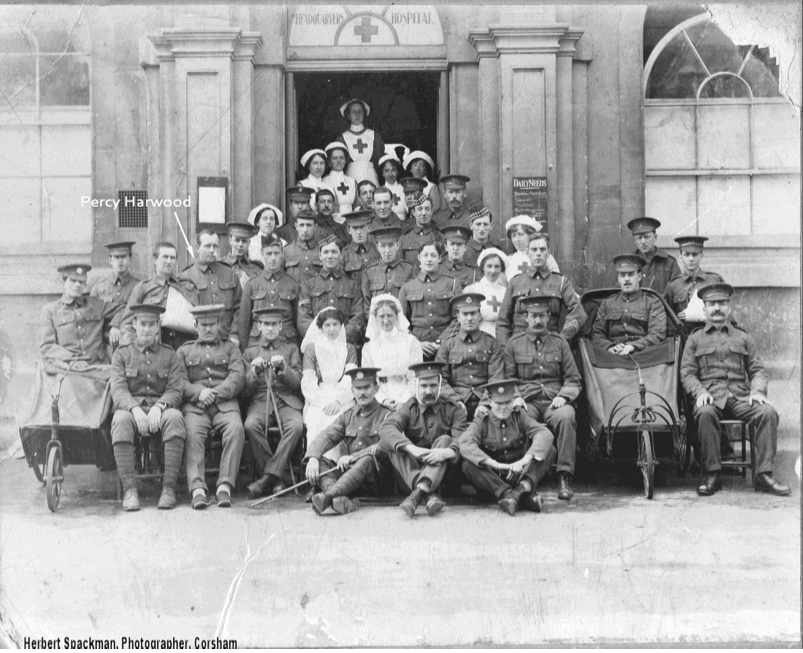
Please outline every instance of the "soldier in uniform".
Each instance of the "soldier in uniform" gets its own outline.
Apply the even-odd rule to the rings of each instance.
[[[520,303],[522,298],[532,295],[548,295],[553,298],[550,307],[550,319],[548,327],[550,332],[557,332],[562,311],[566,312],[560,335],[568,342],[581,330],[586,321],[587,317],[571,282],[559,273],[551,271],[548,265],[549,253],[549,243],[547,235],[538,233],[533,236],[528,245],[531,267],[526,272],[516,275],[510,282],[505,293],[499,312],[496,335],[503,347],[511,336],[526,330],[527,324],[524,310]]]
[[[357,282],[347,277],[341,268],[342,244],[335,236],[329,236],[319,242],[320,258],[323,266],[319,274],[302,282],[298,307],[297,323],[299,332],[304,336],[314,318],[323,308],[334,307],[341,311],[347,320],[345,327],[347,342],[355,345],[360,342],[364,326],[361,289]]]
[[[260,309],[271,307],[283,308],[284,316],[281,336],[284,340],[297,346],[300,344],[295,317],[298,311],[298,301],[300,294],[300,284],[283,271],[284,251],[280,240],[271,233],[271,237],[263,238],[262,252],[265,268],[260,275],[248,281],[242,293],[239,317],[239,336],[241,350],[257,345],[262,337],[258,323],[253,317],[254,312]]]
[[[377,229],[391,227],[398,227],[405,231],[405,224],[393,211],[393,193],[386,187],[382,186],[375,189],[373,193],[373,209],[374,213],[368,225],[369,235]]]
[[[376,401],[379,368],[354,368],[344,372],[350,377],[355,406],[342,413],[314,440],[305,456],[307,462],[306,475],[311,485],[319,484],[320,491],[312,496],[313,509],[319,516],[330,506],[339,514],[346,514],[358,509],[360,505],[359,499],[351,499],[352,495],[364,486],[372,495],[380,495],[390,475],[390,466],[386,451],[381,448],[379,442],[379,430],[381,423],[393,412]],[[339,445],[341,454],[336,463],[323,455]],[[321,477],[321,473],[330,471],[335,465],[338,471]]]
[[[403,311],[411,325],[411,332],[421,343],[425,360],[433,360],[441,341],[443,332],[449,333],[452,326],[452,310],[450,299],[461,292],[460,284],[456,279],[443,275],[438,267],[443,251],[443,247],[439,242],[429,244],[423,243],[419,246],[419,257],[420,271],[417,276],[403,285],[398,296]]]
[[[190,304],[195,305],[199,304],[198,290],[194,283],[189,279],[180,280],[174,276],[177,254],[176,246],[171,243],[164,241],[156,244],[152,251],[152,257],[154,264],[154,272],[153,276],[138,283],[133,290],[123,316],[121,327],[121,344],[128,344],[132,342],[135,336],[131,306],[146,303],[159,305],[165,308],[170,289],[180,293]],[[192,338],[192,336],[166,327],[161,327],[160,336],[160,341],[176,349],[182,344]]]
[[[298,239],[284,247],[284,267],[287,275],[299,283],[318,274],[321,268],[321,264],[318,245],[320,238],[316,229],[316,213],[306,208],[297,214],[295,228],[298,234]]]
[[[360,209],[369,210],[373,212],[374,208],[373,198],[373,194],[377,186],[370,180],[366,179],[358,183],[357,187]]]
[[[255,498],[275,488],[279,482],[292,454],[302,437],[303,429],[302,411],[304,403],[300,390],[302,367],[301,357],[297,346],[280,338],[285,310],[280,307],[267,307],[253,311],[261,334],[260,343],[247,349],[244,354],[245,364],[249,366],[246,378],[246,392],[251,394],[244,426],[257,467],[262,473],[261,478],[249,485],[248,490]],[[273,370],[272,389],[281,422],[282,437],[273,453],[266,433],[266,416],[274,416],[274,407],[269,404],[267,388],[267,367]]]
[[[210,428],[219,429],[222,435],[222,451],[216,488],[217,507],[231,507],[231,493],[236,484],[244,441],[244,430],[237,399],[244,383],[244,368],[242,356],[237,345],[220,337],[220,320],[226,308],[221,304],[193,307],[192,312],[196,319],[197,339],[184,344],[177,353],[184,381],[182,410],[186,428],[185,468],[193,509],[204,509],[210,504],[205,476],[205,441]]]
[[[547,329],[549,319],[551,297],[547,296],[526,297],[522,301],[528,325],[527,331],[516,335],[509,339],[504,351],[504,378],[517,379],[520,396],[513,404],[524,408],[532,419],[546,425],[555,437],[557,449],[557,469],[559,480],[558,499],[569,500],[573,497],[571,482],[575,469],[576,445],[576,413],[572,404],[578,397],[581,391],[581,377],[568,343],[556,333],[550,333]]]
[[[432,199],[424,193],[418,193],[413,200],[412,212],[415,222],[415,226],[401,237],[400,246],[403,259],[413,265],[416,275],[418,271],[418,256],[419,248],[422,243],[432,243],[441,241],[441,236],[437,229],[432,225]]]
[[[304,210],[311,210],[310,202],[315,190],[304,186],[299,185],[288,188],[287,192],[289,211],[289,217],[285,225],[277,226],[274,232],[278,237],[283,239],[286,243],[295,243],[298,239],[298,233],[296,229],[296,219],[299,213]]]
[[[413,266],[399,257],[399,239],[402,233],[398,227],[389,227],[382,229],[376,230],[373,235],[376,241],[380,260],[373,263],[364,270],[362,275],[361,284],[363,303],[363,314],[366,325],[369,316],[371,300],[378,295],[388,293],[398,298],[402,286],[415,276]]]
[[[639,254],[623,254],[613,258],[621,290],[618,294],[604,299],[599,308],[592,330],[591,341],[596,346],[622,356],[659,344],[667,338],[667,320],[665,311],[659,299],[645,294],[639,289],[642,278],[642,270],[646,262]]]
[[[259,229],[246,222],[227,222],[228,239],[230,251],[222,261],[235,272],[240,282],[241,288],[245,287],[247,281],[256,277],[262,272],[263,267],[260,262],[249,261],[248,250],[251,239]]]
[[[112,274],[96,283],[90,293],[90,297],[96,297],[109,304],[117,306],[118,310],[111,319],[106,335],[108,341],[114,348],[119,344],[121,335],[120,329],[125,308],[135,286],[140,280],[130,274],[129,269],[131,264],[133,241],[124,241],[105,245],[109,253],[109,263],[112,270]]]
[[[71,370],[81,372],[94,365],[108,365],[108,359],[102,336],[104,326],[119,310],[116,305],[107,303],[98,298],[84,295],[87,284],[87,274],[91,266],[80,264],[69,264],[58,268],[57,272],[61,273],[64,292],[60,299],[44,306],[41,320],[39,353],[47,367],[48,374],[64,370],[74,358],[79,357],[83,359],[74,363]]]
[[[662,294],[668,284],[681,276],[680,269],[675,258],[658,249],[656,245],[657,230],[662,225],[657,219],[646,217],[641,217],[630,221],[627,226],[632,232],[637,249],[634,253],[642,256],[646,261],[643,271],[643,278],[642,287],[651,289]]]
[[[351,240],[344,248],[342,254],[341,266],[347,276],[361,284],[361,279],[365,269],[380,259],[376,245],[368,239],[368,224],[372,216],[371,211],[355,211],[345,216]]]
[[[466,200],[467,194],[466,186],[470,178],[463,175],[456,174],[442,177],[441,182],[444,189],[444,200],[447,206],[436,213],[433,217],[434,226],[441,232],[447,227],[459,226],[470,229],[469,213]]]
[[[210,230],[203,230],[197,234],[198,253],[194,263],[183,271],[179,277],[180,281],[191,281],[198,290],[199,305],[222,304],[225,308],[220,319],[220,337],[224,339],[228,338],[239,345],[239,331],[238,320],[242,295],[242,287],[237,273],[227,264],[218,261],[219,250],[219,236]]]
[[[135,474],[134,439],[137,432],[142,436],[160,432],[164,450],[164,473],[161,493],[158,503],[158,509],[173,509],[176,504],[175,491],[184,448],[185,426],[179,407],[183,397],[183,380],[177,356],[172,348],[158,342],[159,328],[159,316],[166,310],[159,305],[141,304],[132,307],[135,338],[131,344],[120,347],[112,357],[111,392],[115,410],[111,426],[111,435],[117,468],[124,490],[122,506],[124,511],[137,511],[140,507]]]
[[[316,232],[319,240],[329,235],[335,235],[344,245],[349,242],[349,236],[345,226],[335,221],[333,217],[335,206],[335,197],[333,192],[328,188],[322,188],[317,191],[315,199],[317,212],[316,225]]]
[[[411,176],[400,179],[399,182],[403,190],[408,215],[412,214],[415,199],[418,193],[423,193],[423,192],[427,185],[426,181]]]
[[[715,272],[706,271],[701,268],[705,242],[708,238],[700,236],[685,236],[674,239],[679,244],[680,256],[684,270],[681,276],[668,284],[663,294],[666,300],[681,321],[686,324],[687,331],[691,332],[697,327],[703,326],[705,322],[701,315],[687,315],[686,310],[691,300],[698,288],[715,283],[724,283],[722,276]]]
[[[470,222],[471,236],[467,243],[466,251],[462,259],[466,264],[476,268],[480,254],[485,250],[494,248],[504,252],[506,244],[495,241],[491,236],[491,230],[493,217],[488,208],[482,205],[476,205],[469,208],[469,218]],[[478,276],[482,275],[478,270]]]
[[[707,472],[707,478],[696,490],[700,496],[709,496],[721,489],[720,419],[736,419],[750,422],[754,430],[753,452],[756,462],[755,490],[781,496],[790,495],[791,489],[777,481],[773,475],[773,462],[777,449],[777,428],[779,416],[767,399],[768,375],[759,355],[754,339],[741,328],[730,323],[732,286],[723,282],[702,287],[698,292],[704,304],[706,319],[705,327],[689,335],[683,354],[680,373],[683,386],[695,401],[694,415],[701,444],[702,462]]]
[[[481,386],[491,381],[502,380],[504,372],[504,365],[502,351],[497,341],[479,328],[481,320],[480,307],[486,296],[478,293],[464,293],[451,298],[451,304],[456,311],[459,328],[453,335],[444,338],[435,358],[435,362],[444,364],[444,378],[455,397],[467,411],[468,419],[472,420],[483,393]]]
[[[432,516],[441,510],[445,504],[439,495],[438,489],[447,471],[447,463],[454,467],[459,461],[458,437],[467,427],[466,412],[455,400],[445,398],[441,393],[443,365],[430,362],[413,365],[408,368],[416,373],[417,381],[416,395],[404,403],[381,424],[378,434],[384,448],[388,453],[397,479],[403,489],[410,493],[400,506],[409,517],[413,517],[417,507],[425,501],[428,514]]]
[[[477,269],[464,261],[468,241],[471,237],[471,230],[456,226],[448,226],[441,232],[447,255],[440,268],[443,275],[454,278],[459,282],[461,291],[479,279],[482,275],[477,273]]]
[[[490,493],[496,498],[501,509],[511,516],[515,514],[523,496],[526,506],[534,512],[541,512],[541,501],[536,489],[539,483],[546,475],[555,456],[551,433],[544,426],[528,416],[525,412],[513,410],[516,379],[510,379],[486,384],[485,388],[490,396],[490,413],[475,419],[462,434],[459,439],[460,454],[463,459],[461,467],[464,474],[479,489]]]

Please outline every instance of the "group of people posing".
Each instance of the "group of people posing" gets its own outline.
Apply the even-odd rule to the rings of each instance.
[[[571,500],[577,441],[576,403],[583,386],[569,343],[580,333],[605,350],[624,356],[657,345],[667,338],[667,316],[656,290],[691,331],[680,368],[683,386],[693,399],[705,477],[697,492],[708,496],[721,488],[720,420],[729,417],[750,420],[755,427],[756,489],[784,496],[791,491],[772,476],[779,417],[766,399],[767,375],[752,338],[731,319],[731,288],[719,275],[700,268],[706,237],[677,237],[683,271],[674,258],[654,246],[659,221],[644,217],[629,222],[638,251],[613,258],[620,292],[602,301],[591,323],[570,281],[561,274],[540,225],[529,216],[515,216],[505,223],[506,242],[491,238],[492,215],[484,205],[466,206],[467,176],[449,175],[441,179],[446,207],[433,215],[433,194],[419,184],[403,196],[404,218],[396,212],[388,185],[376,187],[347,212],[337,203],[343,223],[334,219],[335,192],[303,183],[288,190],[289,220],[275,205],[259,204],[246,221],[227,224],[229,254],[220,256],[220,233],[198,232],[193,264],[177,274],[175,245],[163,241],[152,248],[153,276],[140,282],[129,273],[133,242],[107,244],[112,274],[86,293],[88,265],[61,266],[65,295],[44,309],[40,351],[45,364],[70,361],[70,371],[79,374],[108,362],[107,349],[114,349],[109,372],[114,409],[110,439],[124,491],[123,509],[138,510],[134,438],[160,433],[164,448],[164,476],[159,508],[172,508],[182,456],[193,508],[202,509],[212,503],[205,473],[205,442],[212,428],[222,435],[222,454],[214,497],[219,508],[231,505],[246,436],[260,475],[247,489],[253,498],[281,491],[288,463],[306,431],[304,458],[314,511],[348,513],[360,505],[354,495],[392,493],[394,486],[408,495],[400,506],[411,517],[422,504],[432,516],[444,507],[443,494],[487,492],[511,515],[521,506],[540,512],[538,485],[556,461],[560,499]],[[333,170],[342,171],[352,151],[326,147]],[[342,111],[368,113],[363,102],[351,102]],[[344,137],[350,149],[361,142]]]

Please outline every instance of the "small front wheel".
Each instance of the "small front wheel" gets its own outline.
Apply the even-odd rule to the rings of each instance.
[[[643,430],[639,432],[639,452],[638,465],[642,471],[645,495],[647,499],[652,499],[654,492],[654,466],[655,464],[653,456],[652,435],[649,430]]]
[[[47,505],[51,512],[55,512],[59,504],[63,476],[62,453],[60,447],[56,446],[52,446],[49,450],[46,471],[46,481]]]

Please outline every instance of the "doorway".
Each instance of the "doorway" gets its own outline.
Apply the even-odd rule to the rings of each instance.
[[[369,106],[371,111],[364,124],[380,134],[386,144],[402,144],[413,150],[422,150],[431,156],[436,164],[436,171],[441,168],[438,158],[438,118],[441,75],[435,72],[328,73],[298,73],[294,74],[298,158],[287,168],[294,171],[295,179],[289,181],[293,183],[307,174],[300,167],[298,157],[309,149],[318,148],[322,149],[348,128],[348,122],[340,114],[340,105],[352,98],[363,99]]]

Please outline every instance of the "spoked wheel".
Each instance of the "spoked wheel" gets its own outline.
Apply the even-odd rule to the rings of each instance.
[[[45,482],[45,472],[44,465],[39,463],[35,460],[32,459],[31,466],[38,481],[44,484]]]
[[[650,430],[643,430],[639,432],[639,450],[638,465],[642,471],[645,495],[647,499],[652,499],[654,491],[654,468],[655,464],[653,456],[652,438]]]
[[[54,446],[49,449],[46,472],[47,505],[51,512],[55,512],[58,508],[63,477],[62,453],[60,447]]]

